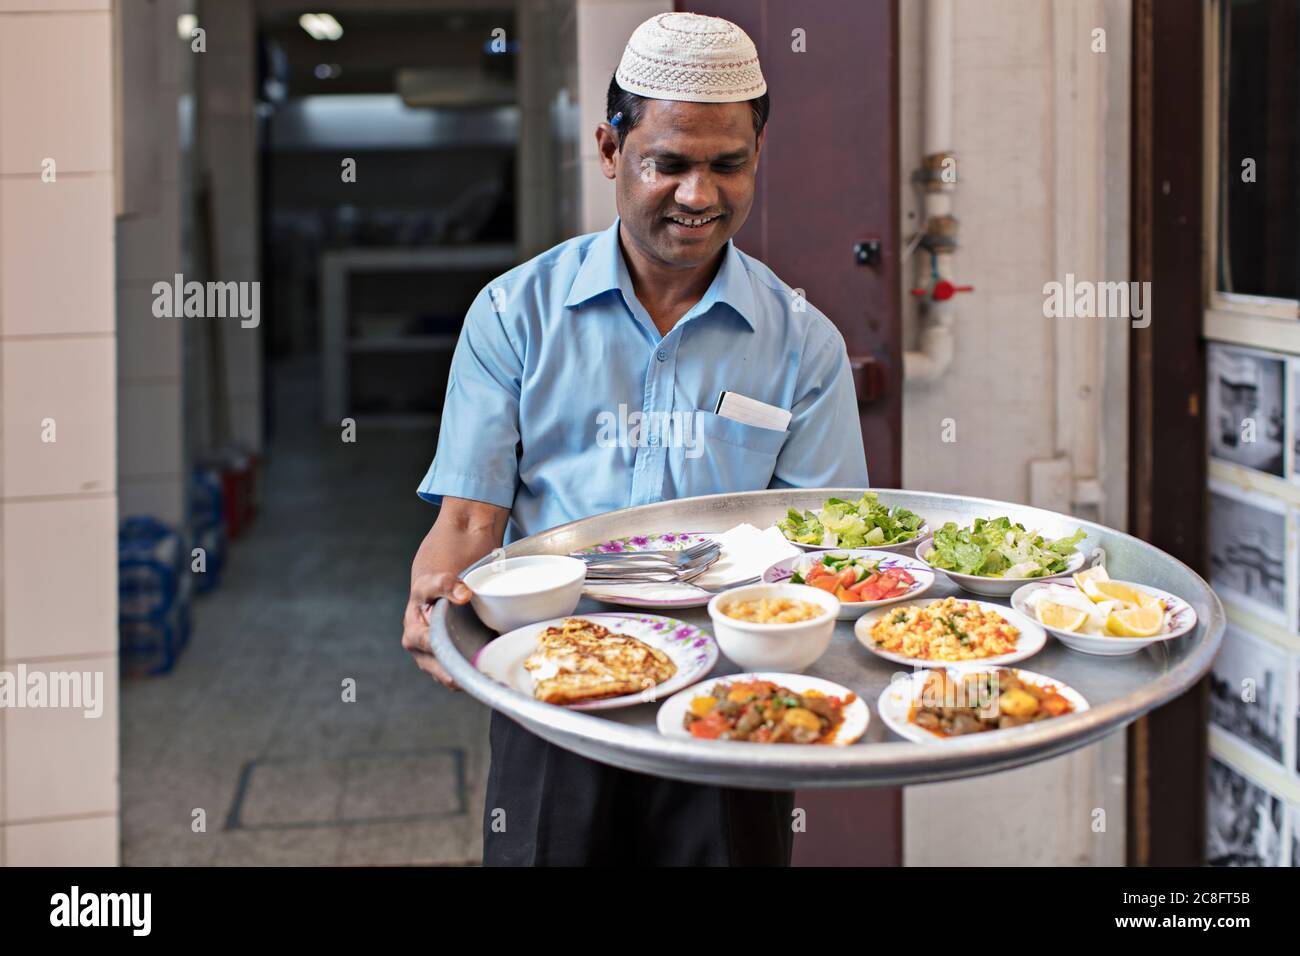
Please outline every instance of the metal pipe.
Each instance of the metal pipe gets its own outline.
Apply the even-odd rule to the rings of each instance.
[[[942,246],[934,247],[936,278],[952,278],[951,261],[957,238],[956,223],[951,218],[951,193],[954,184],[941,178],[946,160],[955,158],[952,148],[953,34],[953,0],[927,0],[925,12],[924,67],[923,167],[930,178],[926,179],[923,205],[927,238],[932,236],[932,223],[939,219],[946,220]],[[917,349],[904,354],[904,381],[914,383],[929,382],[940,378],[951,364],[955,350],[953,330],[956,314],[954,299],[939,301],[927,296],[920,308],[921,327]]]

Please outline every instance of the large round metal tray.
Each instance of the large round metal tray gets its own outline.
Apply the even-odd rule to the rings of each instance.
[[[1050,535],[1065,535],[1082,526],[1089,537],[1080,547],[1086,554],[1101,546],[1111,576],[1157,586],[1181,596],[1195,608],[1199,620],[1193,632],[1126,657],[1104,658],[1075,653],[1050,637],[1044,650],[1020,665],[1072,685],[1090,701],[1091,710],[1006,734],[930,744],[906,743],[893,736],[875,712],[876,699],[900,668],[867,652],[852,636],[853,621],[838,623],[830,649],[807,673],[843,684],[861,696],[873,711],[870,729],[860,742],[846,747],[771,746],[665,738],[655,730],[656,703],[600,713],[581,713],[537,701],[481,675],[469,662],[493,635],[468,607],[439,602],[430,616],[433,651],[464,690],[555,744],[598,761],[637,771],[699,783],[773,789],[892,786],[980,775],[1051,758],[1095,741],[1184,692],[1209,670],[1226,626],[1222,605],[1204,580],[1184,564],[1140,539],[1106,527],[1053,512],[987,499],[877,488],[883,503],[908,507],[937,528],[950,519],[964,524],[976,517],[1005,515]],[[792,507],[815,509],[831,496],[857,498],[861,489],[766,490],[683,499],[616,511],[570,523],[511,543],[505,555],[564,553],[618,536],[676,531],[723,531],[743,521],[766,528]],[[706,610],[700,609],[662,613],[710,628]],[[929,597],[962,593],[941,574]],[[712,677],[739,671],[723,657]],[[576,613],[609,607],[584,600]]]

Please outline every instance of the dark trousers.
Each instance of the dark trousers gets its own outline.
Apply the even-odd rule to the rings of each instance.
[[[679,782],[607,766],[552,745],[494,710],[491,717],[491,759],[484,813],[484,866],[566,866],[649,865],[664,866],[789,865],[792,848],[793,793],[723,788]]]

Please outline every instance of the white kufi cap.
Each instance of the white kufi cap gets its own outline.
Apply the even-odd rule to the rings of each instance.
[[[760,69],[756,47],[748,35],[737,25],[724,19],[689,13],[671,12],[654,16],[637,27],[629,40],[615,75],[618,85],[629,92],[650,98],[692,102],[737,102],[757,98],[768,90]]]

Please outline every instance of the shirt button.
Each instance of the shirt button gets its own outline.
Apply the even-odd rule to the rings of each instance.
[[[653,446],[658,444],[659,438],[657,432],[651,431],[647,438],[648,443]]]
[[[667,350],[661,348],[656,352],[656,356],[657,360],[661,362],[666,361],[668,354]]]

